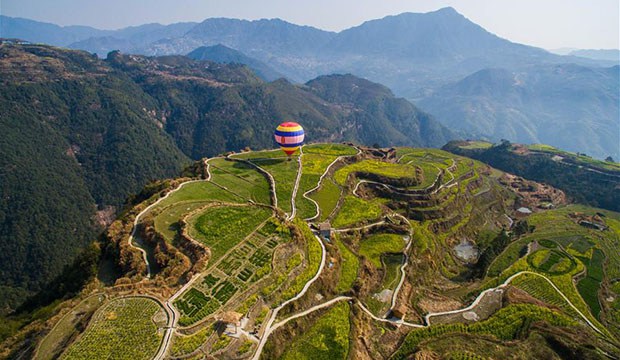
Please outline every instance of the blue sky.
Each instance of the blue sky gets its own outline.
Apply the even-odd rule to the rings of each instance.
[[[619,19],[620,15],[619,0],[420,0],[186,0],[0,0],[0,15],[22,17],[64,25],[88,25],[103,29],[112,29],[155,22],[166,24],[183,21],[201,21],[210,17],[226,17],[247,19],[280,18],[293,23],[312,26],[323,29],[337,31],[360,24],[364,21],[404,12],[429,12],[450,5],[464,15],[493,33],[513,41],[550,49],[566,47],[581,48],[620,48]]]

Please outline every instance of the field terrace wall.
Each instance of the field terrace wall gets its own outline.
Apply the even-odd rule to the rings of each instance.
[[[154,249],[154,257],[159,270],[155,275],[164,278],[169,285],[174,285],[181,281],[185,274],[191,269],[192,263],[189,258],[166,240],[163,235],[156,231],[153,220],[149,219],[144,221],[140,224],[138,224],[137,231],[141,239]]]
[[[139,250],[131,246],[127,240],[130,236],[133,229],[133,216],[128,216],[114,221],[109,227],[103,236],[105,243],[104,252],[104,256],[113,259],[116,266],[122,273],[121,279],[125,282],[139,281],[147,274],[147,268],[144,262],[142,254]]]
[[[102,236],[103,242],[103,256],[113,260],[115,265],[121,273],[120,278],[116,281],[125,284],[138,282],[143,280],[147,273],[147,267],[142,254],[138,249],[130,245],[128,240],[132,234],[135,218],[146,208],[186,181],[190,180],[190,178],[185,177],[171,180],[166,188],[159,191],[146,200],[134,206],[130,211],[123,214],[111,224]],[[187,169],[188,172],[199,171],[200,165],[196,162],[192,167]]]

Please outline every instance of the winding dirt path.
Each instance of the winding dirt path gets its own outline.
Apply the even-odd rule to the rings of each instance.
[[[190,183],[206,181],[210,181],[211,175],[209,171],[209,165],[207,159],[203,159],[203,163],[206,165],[208,177],[205,179],[192,180],[181,183],[178,187],[170,191],[164,196],[160,198],[152,204],[148,206],[137,215],[134,220],[133,225],[133,229],[128,240],[129,245],[134,248],[141,252],[146,265],[147,270],[147,274],[146,278],[150,279],[152,275],[151,265],[149,262],[146,250],[143,248],[134,244],[134,240],[136,237],[137,226],[141,219],[144,214],[145,214],[162,201],[167,198],[172,194],[178,191],[185,186]]]
[[[318,269],[313,278],[308,281],[300,292],[294,297],[284,302],[273,310],[272,311],[268,321],[267,322],[259,343],[252,359],[257,360],[259,359],[263,348],[274,329],[273,324],[276,318],[279,311],[287,305],[297,300],[303,296],[307,291],[312,284],[319,278],[323,270],[325,264],[326,256],[326,249],[323,243],[319,237],[315,233],[314,237],[319,243],[322,249],[321,263]]]
[[[319,189],[325,177],[329,172],[332,166],[344,158],[360,155],[361,151],[362,150],[355,146],[353,146],[357,151],[357,153],[353,155],[343,155],[339,156],[330,163],[319,179],[316,186],[303,193],[302,196],[306,199],[312,202],[315,206],[316,210],[316,214],[312,217],[303,220],[307,222],[310,222],[316,219],[320,214],[320,207],[318,203],[307,195],[318,189]],[[300,164],[300,173],[302,170]]]

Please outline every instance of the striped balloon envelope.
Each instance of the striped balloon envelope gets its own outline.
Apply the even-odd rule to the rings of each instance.
[[[279,144],[281,149],[290,157],[302,144],[305,136],[303,128],[297,123],[293,122],[284,122],[277,127],[274,133],[275,141]]]

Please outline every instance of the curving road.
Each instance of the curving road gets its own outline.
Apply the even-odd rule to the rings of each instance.
[[[209,170],[209,165],[207,159],[203,159],[204,163],[207,167],[208,178],[206,179],[192,180],[184,182],[174,189],[170,191],[164,196],[160,198],[152,204],[148,206],[137,215],[134,220],[133,225],[133,229],[128,240],[129,245],[134,248],[138,250],[142,253],[146,266],[147,270],[147,274],[146,278],[150,279],[152,275],[151,266],[148,259],[146,251],[142,247],[134,245],[133,241],[136,237],[137,226],[142,216],[162,201],[167,198],[172,194],[178,191],[183,187],[189,183],[205,181],[209,181],[211,176]]]
[[[305,294],[309,288],[320,276],[325,264],[326,254],[326,249],[323,243],[318,236],[314,235],[315,238],[319,243],[322,249],[321,262],[319,268],[313,278],[312,278],[307,282],[302,290],[294,297],[284,302],[279,306],[273,310],[268,321],[267,321],[265,329],[258,345],[254,355],[252,358],[254,360],[258,360],[265,344],[268,338],[274,329],[273,324],[278,313],[281,309],[292,302],[297,300]]]
[[[281,309],[305,295],[309,288],[320,276],[325,266],[326,254],[326,249],[320,238],[314,234],[321,247],[321,263],[315,274],[304,286],[296,296],[284,302],[271,311],[252,359],[258,360],[269,337],[274,331],[292,320],[306,316],[313,312],[330,306],[341,301],[355,301],[366,314],[376,321],[386,322],[416,328],[431,326],[431,317],[468,311],[476,307],[485,295],[490,292],[505,288],[517,277],[524,274],[530,274],[541,277],[546,280],[595,332],[604,333],[594,324],[578,309],[568,299],[552,281],[545,276],[531,271],[522,271],[512,275],[499,286],[485,290],[468,306],[462,309],[444,312],[428,313],[425,317],[425,324],[416,324],[408,322],[403,319],[388,319],[378,317],[368,310],[360,300],[349,296],[339,296],[291,316],[274,324],[276,318]],[[169,316],[169,324],[166,329],[163,341],[155,359],[160,360],[164,358],[170,343],[179,315],[172,305],[176,298],[182,294],[199,277],[198,273],[188,283],[165,302],[165,309]],[[391,310],[395,307],[396,299],[405,279],[405,268],[408,262],[408,253],[413,241],[413,235],[410,231],[409,240],[405,249],[405,260],[400,268],[401,278],[393,294],[391,302]],[[318,203],[306,195],[319,188],[324,178],[335,163],[347,155],[336,158],[326,169],[319,179],[317,186],[305,192],[302,196],[315,204],[317,212],[314,216],[304,220],[308,223],[318,217],[320,210]],[[300,147],[299,166],[297,176],[291,198],[292,212],[286,217],[291,221],[296,215],[295,199],[302,173],[302,151]],[[241,159],[233,160],[247,162],[268,176],[276,208],[277,206],[277,196],[275,190],[275,180],[271,174],[253,162]],[[134,222],[134,228],[130,240],[130,244],[136,230],[135,227],[141,216],[162,200],[188,183],[202,180],[192,180],[184,183],[148,207],[139,214]],[[437,188],[434,193],[444,187],[454,186],[457,182],[449,184],[455,180],[449,168],[448,171],[453,179]],[[386,222],[382,221],[355,229],[363,229],[380,225]],[[204,160],[207,167],[207,182],[211,178],[208,161]],[[365,180],[360,180],[354,190],[354,194],[362,182],[373,182]],[[149,269],[145,251],[139,248],[143,253]],[[347,231],[352,229],[333,230],[337,232]],[[404,219],[410,224],[408,220],[399,214],[394,214]]]

